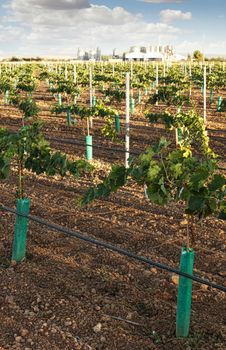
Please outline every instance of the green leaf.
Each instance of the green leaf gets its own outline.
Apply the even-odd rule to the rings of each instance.
[[[215,174],[212,180],[209,184],[208,187],[210,191],[216,191],[220,189],[224,186],[226,185],[226,179],[224,175],[216,174]]]
[[[156,164],[153,162],[152,162],[149,168],[147,173],[147,177],[148,181],[152,181],[157,177],[161,170],[161,167]]]
[[[203,210],[205,202],[205,197],[197,195],[191,195],[188,201],[187,212],[193,214],[199,212],[201,212]]]

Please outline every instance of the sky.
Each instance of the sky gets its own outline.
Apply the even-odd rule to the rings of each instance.
[[[100,47],[103,54],[111,54],[115,47],[119,53],[129,51],[129,46],[140,45],[144,46],[172,44],[178,54],[191,54],[194,50],[199,49],[207,55],[217,55],[226,56],[226,0],[86,0],[0,0],[0,57],[25,56],[29,57],[34,56],[75,57],[78,48],[90,48]]]

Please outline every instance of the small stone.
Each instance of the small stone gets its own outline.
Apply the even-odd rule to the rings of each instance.
[[[181,221],[180,224],[182,226],[186,226],[188,223],[189,222],[185,219]]]
[[[108,322],[112,320],[111,319],[110,316],[105,315],[100,319],[104,322]]]
[[[101,331],[102,325],[103,324],[99,323],[97,325],[93,327],[93,331],[96,333],[99,333]]]
[[[69,338],[73,338],[73,336],[70,332],[66,332],[66,336]]]
[[[12,296],[8,295],[10,296],[6,296],[5,301],[9,304],[14,304],[14,300],[13,296]]]
[[[225,231],[224,230],[220,230],[219,233],[219,238],[220,238],[224,239],[225,237]]]
[[[7,270],[7,272],[12,273],[16,272],[15,271],[13,267],[9,267]]]
[[[201,284],[201,289],[205,291],[209,290],[208,289],[208,286],[204,284]]]
[[[64,324],[66,326],[71,326],[72,325],[72,321],[65,321]]]
[[[106,338],[103,336],[101,336],[100,341],[102,342],[106,342]]]
[[[143,274],[146,278],[150,278],[152,274],[150,270],[145,270],[143,273]]]
[[[132,312],[129,312],[126,317],[127,320],[131,320],[133,315]]]
[[[20,333],[22,337],[26,337],[28,335],[29,331],[26,329],[21,329]]]
[[[226,271],[220,271],[218,274],[222,277],[226,277]]]
[[[172,280],[173,284],[178,285],[179,283],[179,276],[178,275],[173,275],[171,278],[171,282]]]
[[[22,341],[22,337],[20,336],[16,336],[15,339],[16,342],[18,343]]]
[[[155,268],[151,268],[150,270],[152,273],[157,274],[157,269]]]
[[[102,310],[101,309],[101,307],[99,306],[95,306],[95,310],[98,311]]]

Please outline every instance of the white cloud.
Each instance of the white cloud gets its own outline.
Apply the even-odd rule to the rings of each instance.
[[[142,15],[138,14],[134,14],[121,7],[110,8],[106,6],[91,5],[87,0],[73,1],[59,0],[57,7],[53,0],[42,0],[38,2],[35,0],[12,0],[7,8],[8,14],[4,21],[7,23],[13,22],[18,28],[26,26],[26,33],[20,42],[18,54],[23,55],[50,55],[75,56],[76,47],[85,47],[89,48],[100,46],[104,52],[110,53],[115,46],[119,50],[124,51],[132,45],[146,45],[158,42],[159,36],[163,42],[165,40],[169,41],[180,33],[180,29],[166,23],[152,23],[145,21]]]
[[[169,23],[175,20],[191,20],[192,18],[192,13],[190,12],[183,12],[180,10],[175,10],[165,9],[167,10],[162,10],[160,13],[161,20],[166,23]]]
[[[0,42],[1,44],[5,44],[10,42],[14,42],[24,38],[24,31],[22,28],[18,28],[14,26],[7,25],[7,26],[0,25]]]
[[[215,54],[222,55],[220,54],[226,55],[226,41],[204,41],[202,40],[190,41],[187,40],[182,42],[176,46],[177,51],[182,53],[193,53],[196,49],[201,50],[204,54],[208,53],[209,54]]]

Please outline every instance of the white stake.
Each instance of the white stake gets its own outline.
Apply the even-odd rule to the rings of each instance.
[[[130,140],[130,128],[129,124],[130,120],[130,75],[128,72],[126,75],[126,114],[125,133],[125,167],[128,168],[129,166],[129,162]]]
[[[93,106],[92,95],[93,97],[92,86],[92,66],[90,66],[90,87],[89,85],[90,91],[90,108],[94,107]],[[93,125],[93,119],[91,115],[90,120],[90,126],[92,129]]]
[[[206,89],[207,91],[206,86],[206,79],[207,81],[206,76],[206,64],[204,67],[204,87],[203,91],[204,99],[204,121],[206,124],[206,91],[207,93]]]

